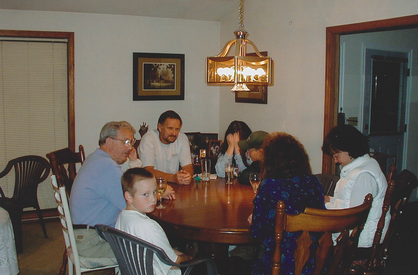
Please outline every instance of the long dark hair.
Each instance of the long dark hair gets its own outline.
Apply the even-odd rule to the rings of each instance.
[[[269,178],[273,178],[277,179],[282,178],[292,178],[296,176],[311,175],[312,173],[309,158],[302,144],[295,138],[287,133],[280,132],[276,132],[269,135],[264,142],[263,146],[264,152],[264,156],[262,162],[262,174],[264,179]]]
[[[252,132],[248,125],[245,122],[236,120],[231,122],[226,131],[224,136],[224,140],[222,144],[220,152],[221,154],[225,154],[227,150],[228,146],[227,137],[230,134],[239,133],[240,139],[240,140],[244,140],[247,139]],[[244,165],[249,166],[246,158],[245,151],[241,150],[241,152],[240,152]],[[233,162],[235,161],[233,158]]]

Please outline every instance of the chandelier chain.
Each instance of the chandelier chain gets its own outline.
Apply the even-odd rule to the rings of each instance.
[[[244,28],[243,20],[244,14],[243,16],[244,10],[244,0],[240,0],[239,11],[239,19],[240,21],[239,26],[239,30],[243,30]]]

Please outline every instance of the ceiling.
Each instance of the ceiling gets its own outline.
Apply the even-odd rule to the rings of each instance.
[[[231,11],[238,16],[239,0],[0,0],[0,9],[26,10],[45,11],[77,12],[84,13],[112,14],[169,18],[215,21],[221,21]]]

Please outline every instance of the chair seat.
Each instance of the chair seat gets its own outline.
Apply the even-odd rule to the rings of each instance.
[[[118,265],[117,262],[116,258],[101,258],[87,257],[79,256],[80,267],[82,268],[91,269],[105,267],[109,267],[113,265],[116,266]],[[71,248],[69,248],[68,251],[68,255],[73,263],[74,262],[75,262],[74,254]]]

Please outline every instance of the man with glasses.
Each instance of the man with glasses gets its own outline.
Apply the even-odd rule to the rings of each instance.
[[[121,177],[123,173],[121,165],[125,163],[130,155],[136,158],[136,152],[132,153],[133,148],[135,130],[127,121],[113,121],[105,124],[100,132],[99,143],[99,148],[89,155],[81,167],[75,179],[72,189],[70,199],[70,204],[71,214],[77,239],[79,254],[83,256],[93,256],[96,258],[103,258],[105,264],[117,263],[109,244],[99,237],[94,229],[94,225],[99,224],[109,225],[114,227],[119,213],[126,205],[122,191],[121,184]]]

